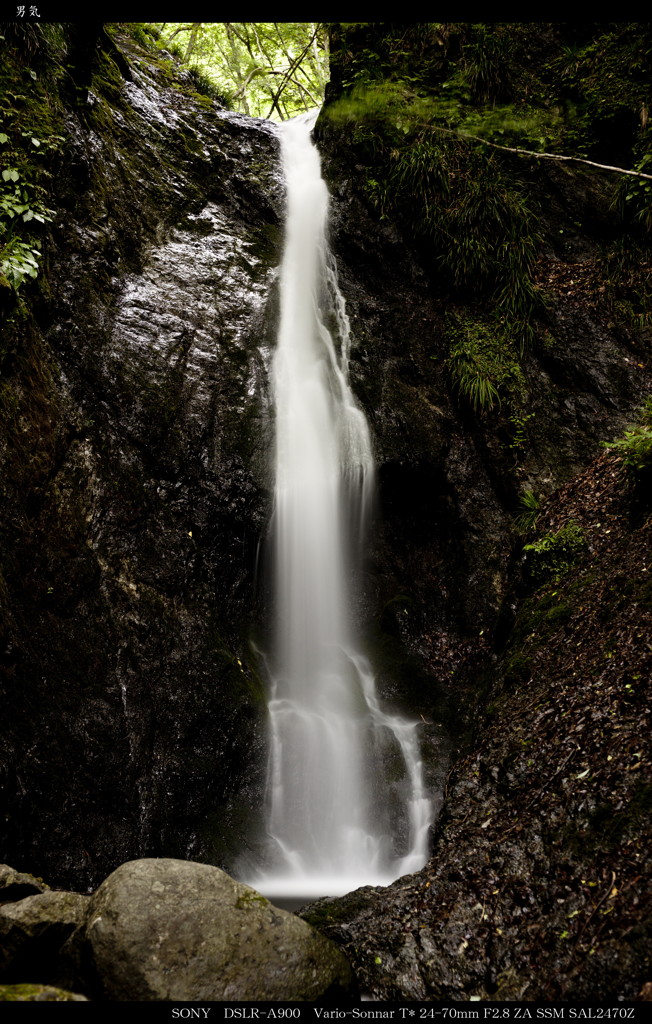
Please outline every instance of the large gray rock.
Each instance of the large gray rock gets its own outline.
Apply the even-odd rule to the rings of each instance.
[[[89,897],[74,893],[59,891],[46,891],[0,907],[0,980],[11,982],[53,982],[59,980],[60,971],[59,954],[62,946],[84,919]]]
[[[217,867],[172,859],[146,859],[124,863],[103,882],[90,901],[85,934],[86,951],[98,976],[99,997],[114,1000],[314,1000],[328,996],[336,998],[356,991],[351,968],[337,947],[295,916],[280,910],[249,886],[236,882]]]

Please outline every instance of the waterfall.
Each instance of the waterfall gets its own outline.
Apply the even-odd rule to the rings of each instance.
[[[352,620],[352,580],[356,577],[374,488],[374,465],[369,427],[348,383],[350,326],[326,237],[329,196],[321,175],[319,154],[310,139],[315,113],[296,118],[280,126],[287,195],[286,237],[281,273],[281,315],[273,377],[276,418],[276,483],[273,527],[275,586],[275,644],[270,660],[269,741],[266,866],[252,883],[266,895],[300,893],[308,895],[340,894],[364,884],[384,884],[425,864],[432,809],[424,786],[417,723],[380,707],[370,662],[362,652]]]

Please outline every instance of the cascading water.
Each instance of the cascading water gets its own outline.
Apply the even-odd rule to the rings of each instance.
[[[270,744],[267,790],[267,848],[265,869],[250,882],[267,895],[300,893],[305,896],[343,893],[364,884],[384,884],[425,864],[432,808],[424,787],[416,723],[382,709],[376,695],[373,673],[351,626],[351,580],[355,575],[374,486],[374,468],[368,424],[348,384],[349,323],[325,236],[329,197],[310,135],[316,114],[298,116],[280,127],[287,192],[286,240],[281,273],[281,317],[273,374],[276,415],[276,481],[274,527],[276,590],[275,650],[270,661],[271,691],[269,704]]]

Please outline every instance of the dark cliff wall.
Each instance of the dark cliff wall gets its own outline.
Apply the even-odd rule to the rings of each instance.
[[[641,67],[640,51],[647,37],[626,26],[594,27],[535,25],[389,25],[333,26],[331,82],[317,132],[332,193],[332,240],[354,330],[352,380],[371,421],[380,469],[381,531],[368,582],[384,627],[420,656],[441,680],[460,668],[454,687],[460,695],[491,652],[486,642],[504,612],[508,574],[520,548],[513,522],[529,492],[540,501],[580,470],[625,425],[650,387],[650,235],[621,198],[632,180],[594,167],[516,155],[462,137],[471,131],[510,146],[572,152],[582,128],[582,150],[593,160],[635,163],[648,141],[637,113],[649,95],[649,75]],[[574,48],[577,71],[572,90],[563,72],[562,55]],[[616,97],[609,76],[617,78],[621,92]],[[628,120],[620,107],[635,110]]]
[[[623,179],[595,168],[519,157],[455,138],[453,152],[446,148],[455,120],[441,98],[474,70],[469,53],[496,40],[504,46],[501,70],[508,80],[510,52],[501,32],[515,36],[512,76],[526,75],[516,59],[531,61],[530,74],[542,80],[556,53],[570,43],[557,26],[489,27],[480,40],[471,35],[472,26],[386,25],[336,26],[332,41],[333,77],[317,131],[333,193],[332,234],[355,334],[353,382],[373,425],[379,457],[388,553],[384,561],[382,603],[394,600],[396,630],[419,645],[435,624],[473,634],[492,629],[502,603],[514,539],[513,520],[526,489],[544,497],[584,466],[624,424],[649,388],[650,315],[636,316],[647,307],[650,252],[647,233],[622,216],[616,200]],[[476,402],[459,371],[465,356],[478,384],[496,389],[494,400]],[[628,248],[642,264],[629,289],[619,280],[616,253],[625,261]],[[496,104],[473,99],[469,86],[458,104],[460,111],[488,118]],[[517,100],[520,82],[513,81],[502,109],[504,119],[528,121]],[[610,151],[605,141],[595,157],[615,164],[623,140],[615,133]],[[533,297],[519,309],[501,293],[530,289]],[[504,274],[510,249],[523,251],[522,269]],[[520,41],[519,30],[530,30],[544,52],[531,53],[532,39]],[[636,118],[625,134],[631,147],[642,132]],[[530,140],[516,137],[506,131],[508,144],[530,146]],[[459,132],[471,130],[458,111]],[[487,222],[493,204],[504,206]],[[402,607],[396,596],[402,592],[410,599]],[[514,221],[505,228],[510,208]]]
[[[375,998],[528,1000],[637,998],[650,978],[650,762],[642,737],[649,732],[649,480],[637,480],[600,447],[635,416],[650,388],[650,242],[642,213],[628,217],[620,178],[597,168],[519,156],[456,138],[463,130],[526,149],[536,148],[523,120],[551,131],[550,114],[558,105],[560,120],[545,148],[571,153],[581,131],[586,157],[609,164],[636,165],[650,146],[642,113],[650,99],[649,32],[645,26],[424,26],[338,25],[333,33],[334,77],[318,129],[334,194],[333,239],[358,341],[352,375],[373,423],[380,464],[383,531],[373,572],[385,624],[443,680],[449,708],[474,723],[468,746],[449,776],[429,865],[383,892],[362,891],[306,909],[305,917],[343,945],[365,987]],[[527,491],[535,496],[525,537],[518,537],[513,520]],[[499,202],[502,213],[483,234],[483,217]],[[463,355],[471,367],[478,400],[460,370]],[[522,253],[514,274],[505,243]],[[528,329],[522,344],[510,321]],[[513,305],[519,286],[528,301]]]
[[[192,79],[177,79],[172,61],[146,55],[125,36],[117,36],[118,51],[106,45],[95,50],[90,92],[81,90],[77,104],[51,82],[49,92],[62,142],[51,164],[49,204],[54,208],[43,273],[4,325],[2,372],[2,686],[5,727],[1,772],[6,797],[1,857],[78,888],[95,884],[114,866],[134,856],[167,853],[227,864],[248,831],[252,805],[258,805],[264,756],[261,722],[265,693],[249,643],[256,621],[255,562],[269,512],[268,450],[270,442],[266,363],[274,335],[274,270],[279,260],[283,195],[273,126],[233,116],[195,89]],[[18,70],[37,60],[19,36],[10,52]],[[39,106],[27,80],[24,117]]]

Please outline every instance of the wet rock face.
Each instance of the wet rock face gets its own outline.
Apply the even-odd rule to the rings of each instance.
[[[5,363],[15,408],[2,422],[6,555],[2,568],[2,695],[11,723],[0,770],[10,795],[10,831],[1,839],[8,861],[47,872],[56,883],[90,887],[121,861],[147,851],[203,857],[226,865],[245,842],[260,795],[264,765],[264,689],[249,641],[257,619],[254,566],[269,515],[269,453],[271,433],[266,364],[275,333],[275,277],[280,255],[284,195],[273,125],[229,114],[207,99],[172,87],[122,41],[131,63],[131,81],[118,81],[105,56],[96,69],[88,110],[66,116],[69,140],[57,181],[57,211],[45,285],[36,305],[36,321],[17,327],[13,350]]]

